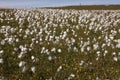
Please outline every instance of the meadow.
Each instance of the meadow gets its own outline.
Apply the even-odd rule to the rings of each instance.
[[[120,80],[120,10],[76,10],[72,9],[68,10],[58,9],[0,9],[0,80]]]

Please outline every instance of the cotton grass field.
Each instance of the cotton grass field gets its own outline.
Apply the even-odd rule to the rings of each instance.
[[[74,9],[69,10],[65,9],[66,10],[58,9],[0,9],[0,80],[120,80],[120,10],[72,10]]]

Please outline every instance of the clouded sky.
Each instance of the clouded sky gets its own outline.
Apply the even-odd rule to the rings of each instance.
[[[84,5],[100,4],[120,4],[120,0],[0,0],[0,7],[4,7],[7,8],[5,7],[10,8],[24,8],[39,7],[47,7],[50,6],[48,7],[53,6],[58,6],[73,5],[79,5],[80,3]]]

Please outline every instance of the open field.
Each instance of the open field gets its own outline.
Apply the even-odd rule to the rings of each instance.
[[[70,6],[56,7],[47,7],[45,8],[58,9],[69,9],[82,10],[120,10],[120,5],[80,5],[76,6]]]
[[[120,80],[120,10],[77,10],[47,9],[0,9],[0,80]]]

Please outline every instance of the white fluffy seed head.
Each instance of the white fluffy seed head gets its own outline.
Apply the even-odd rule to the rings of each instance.
[[[75,77],[75,75],[73,73],[69,76],[74,77]]]
[[[0,50],[0,54],[1,54],[5,51],[2,50]]]
[[[59,68],[57,70],[58,73],[62,68],[62,66],[59,66]]]
[[[118,61],[118,58],[117,57],[113,57],[114,62],[115,61]]]
[[[0,64],[4,63],[3,62],[3,59],[0,59]]]
[[[59,54],[60,53],[63,51],[60,49],[57,50]]]
[[[52,57],[50,56],[48,56],[48,60],[51,61],[52,59]]]
[[[32,61],[34,59],[36,58],[33,56],[31,56]]]
[[[31,67],[31,70],[34,74],[36,69],[33,65],[33,67]]]
[[[25,63],[26,62],[22,61],[19,63],[19,67],[23,67],[21,66],[25,65]]]

